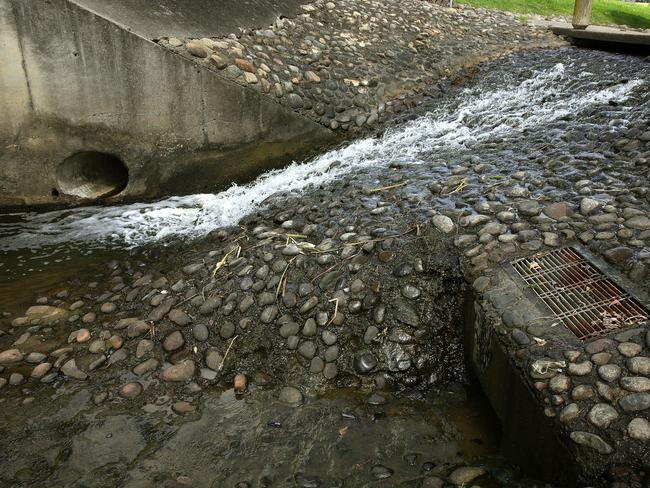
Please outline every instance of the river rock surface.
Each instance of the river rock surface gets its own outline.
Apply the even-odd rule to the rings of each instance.
[[[401,438],[401,427],[422,404],[407,404],[408,416],[393,415],[400,402],[446,401],[445,390],[460,391],[466,380],[462,342],[464,293],[471,287],[502,312],[497,322],[510,329],[514,351],[532,366],[524,371],[548,416],[578,449],[591,449],[602,465],[630,463],[623,475],[636,482],[634,467],[643,464],[649,405],[646,380],[650,375],[647,324],[640,320],[609,337],[552,350],[553,357],[542,357],[553,337],[539,337],[536,318],[514,313],[515,296],[491,290],[492,277],[514,258],[577,243],[608,262],[641,292],[647,292],[650,249],[648,185],[650,66],[624,56],[565,49],[516,55],[488,65],[462,86],[431,93],[427,115],[401,121],[380,137],[356,141],[307,163],[264,177],[237,193],[239,200],[217,200],[230,205],[196,207],[195,200],[178,198],[145,206],[85,210],[81,239],[95,231],[88,222],[112,223],[110,235],[142,239],[131,223],[120,229],[121,216],[147,215],[139,221],[149,237],[163,227],[173,238],[134,250],[131,256],[103,264],[102,275],[52,290],[35,300],[71,312],[53,321],[22,315],[2,317],[0,341],[0,396],[3,405],[4,459],[0,480],[8,485],[56,486],[101,479],[105,486],[148,486],[186,484],[195,477],[199,486],[268,486],[273,480],[312,487],[353,477],[361,485],[380,479],[434,483],[509,477],[472,457],[472,447],[453,445],[471,437],[445,412],[440,424],[430,419],[410,425],[408,442]],[[354,456],[336,460],[340,475],[316,466],[314,460],[344,453],[351,438],[355,438]],[[349,434],[377,426],[371,445]],[[46,237],[75,225],[69,214],[57,214],[61,224]],[[230,392],[237,374],[247,377],[246,391]],[[234,459],[257,453],[231,473]],[[210,462],[219,462],[222,469],[205,471]],[[582,205],[585,197],[600,203]],[[525,479],[519,486],[536,486]]]
[[[563,41],[545,29],[537,29],[523,23],[518,15],[467,7],[447,8],[428,1],[408,0],[398,3],[388,0],[320,0],[303,6],[303,13],[294,18],[281,18],[268,28],[248,30],[222,38],[181,39],[165,37],[158,42],[174,52],[187,57],[227,78],[257,91],[333,130],[342,132],[374,127],[391,118],[392,114],[406,111],[419,102],[417,95],[433,83],[481,61],[519,50],[563,45]]]

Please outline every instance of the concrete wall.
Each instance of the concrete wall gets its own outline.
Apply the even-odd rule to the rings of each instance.
[[[314,146],[332,140],[329,131],[249,89],[230,82],[134,33],[67,0],[0,0],[0,120],[0,204],[9,205],[61,202],[64,196],[54,198],[51,193],[56,187],[55,169],[62,160],[78,151],[89,150],[103,151],[119,156],[129,169],[129,184],[119,198],[147,197],[161,194],[210,191],[234,181],[252,177],[262,169],[286,162],[287,158],[298,157]]]
[[[546,480],[564,486],[575,486],[581,474],[570,451],[558,436],[557,430],[550,419],[543,414],[535,398],[499,339],[496,329],[490,321],[499,321],[497,317],[485,315],[485,311],[471,291],[467,293],[465,307],[465,348],[468,360],[501,424],[501,453],[512,463],[517,466],[526,474],[536,479]]]

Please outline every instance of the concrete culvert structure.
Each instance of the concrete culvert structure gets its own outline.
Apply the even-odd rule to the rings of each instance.
[[[57,188],[59,193],[89,199],[97,199],[118,194],[126,188],[129,180],[128,169],[118,157],[107,153],[92,151],[84,151],[72,155],[60,163],[56,171]]]

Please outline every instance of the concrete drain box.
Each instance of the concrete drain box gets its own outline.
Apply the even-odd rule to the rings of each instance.
[[[608,333],[615,330],[632,326],[646,321],[650,315],[648,311],[639,301],[609,278],[577,250],[571,247],[567,247],[518,259],[511,263],[516,273],[536,295],[569,330],[579,339],[588,340]]]
[[[502,263],[488,276],[476,280],[466,306],[465,336],[468,359],[502,426],[501,448],[503,455],[531,476],[564,486],[589,485],[586,481],[601,478],[611,466],[622,463],[642,463],[645,450],[636,449],[629,441],[627,425],[638,414],[619,405],[619,394],[630,400],[650,397],[650,393],[632,393],[601,381],[598,364],[591,361],[593,355],[606,350],[605,360],[617,365],[630,376],[636,375],[636,362],[650,365],[650,340],[648,296],[629,282],[614,268],[578,244],[568,247],[546,251]],[[616,410],[617,420],[608,428],[595,429],[589,414],[596,406],[605,403]],[[640,350],[632,359],[619,350],[622,343]],[[569,384],[566,388],[549,382],[557,376],[563,376]],[[543,372],[535,368],[538,363],[555,367]]]

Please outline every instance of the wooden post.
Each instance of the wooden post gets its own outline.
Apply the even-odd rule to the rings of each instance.
[[[573,27],[577,29],[585,29],[590,23],[592,8],[592,0],[575,0],[574,12],[572,22]]]

